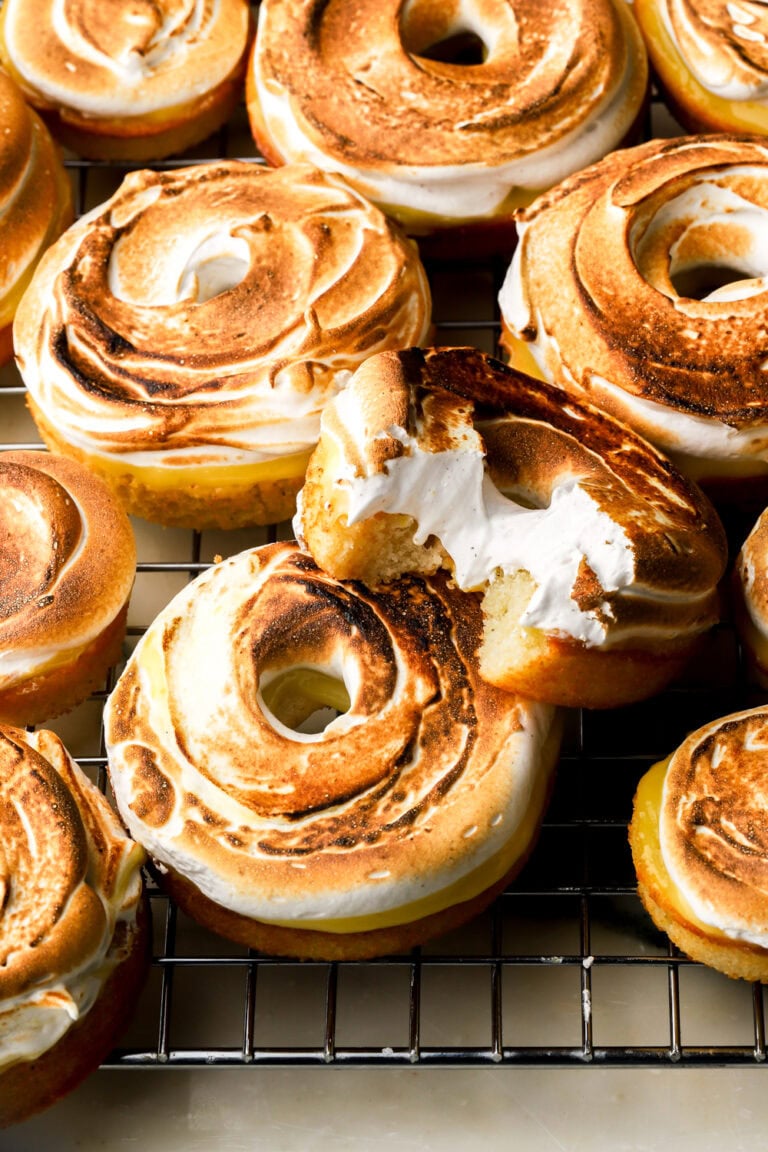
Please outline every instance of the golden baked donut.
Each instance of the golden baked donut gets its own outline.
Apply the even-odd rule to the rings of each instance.
[[[0,454],[0,722],[27,726],[42,722],[70,709],[104,681],[108,668],[118,661],[125,632],[127,608],[136,570],[136,552],[132,528],[124,511],[107,486],[79,463],[42,452],[18,450]]]
[[[748,0],[732,3],[727,0],[633,0],[634,10],[666,102],[678,121],[690,132],[746,132],[768,134],[768,16],[764,4]]]
[[[72,220],[71,186],[57,150],[47,130],[36,114],[28,107],[16,85],[4,72],[0,71],[0,247],[3,255],[0,265],[0,365],[12,358],[12,323],[17,305],[43,252]]]
[[[556,712],[482,683],[475,660],[481,621],[476,598],[466,597],[442,577],[406,579],[379,592],[330,579],[291,541],[243,552],[204,572],[162,611],[142,639],[107,703],[105,725],[111,783],[123,821],[159,867],[159,881],[189,914],[216,932],[266,952],[309,958],[350,959],[403,951],[467,920],[491,901],[523,862],[538,829],[560,740]]]
[[[500,294],[504,343],[515,361],[517,341],[535,361],[541,374],[573,395],[584,397],[631,425],[665,452],[685,473],[717,492],[747,490],[753,495],[758,477],[768,492],[768,382],[764,368],[768,350],[768,146],[754,137],[712,136],[653,141],[614,154],[562,184],[521,214],[519,243]]]
[[[361,579],[376,585],[407,572],[433,572],[439,565],[449,569],[461,590],[483,592],[484,639],[480,654],[481,673],[492,683],[555,704],[607,708],[652,695],[681,671],[702,634],[719,618],[718,586],[727,554],[719,519],[701,492],[627,427],[557,389],[513,371],[473,348],[383,353],[368,360],[323,415],[319,445],[311,459],[293,527],[319,564],[339,579]]]
[[[469,226],[473,233],[490,225],[499,238],[513,236],[512,209],[617,146],[629,135],[645,102],[648,68],[642,39],[626,3],[603,0],[472,0],[462,5],[393,0],[325,0],[261,0],[257,34],[246,79],[247,105],[255,141],[271,164],[302,160],[342,174],[365,195],[399,219],[413,235],[439,233]]]
[[[126,836],[105,798],[76,765],[57,736],[45,729],[32,733],[0,725],[0,820],[2,916],[0,920],[0,1127],[13,1124],[54,1103],[98,1067],[132,1017],[149,964],[148,912],[144,901],[141,870],[146,854]]]
[[[292,514],[308,455],[317,438],[320,410],[364,357],[378,350],[424,339],[431,323],[429,287],[416,250],[393,223],[339,179],[303,165],[271,171],[253,162],[223,161],[164,172],[138,171],[129,174],[113,197],[77,222],[47,254],[20,305],[14,331],[17,360],[41,436],[53,450],[75,457],[108,480],[132,513],[170,525],[226,528],[274,522]]]
[[[247,0],[76,0],[5,0],[0,11],[0,59],[44,118],[56,137],[74,151],[89,158],[144,162],[177,153],[206,138],[229,118],[242,95],[251,26]]]
[[[768,762],[768,710],[757,708],[713,720],[688,736],[670,758],[655,765],[639,782],[630,829],[630,843],[638,880],[638,893],[653,920],[687,956],[738,979],[768,981],[768,814],[765,801],[765,785]]]

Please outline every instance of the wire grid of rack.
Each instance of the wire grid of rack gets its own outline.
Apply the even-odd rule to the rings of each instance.
[[[710,637],[708,650],[686,678],[655,700],[609,713],[569,713],[557,783],[534,854],[515,883],[474,923],[409,954],[356,963],[297,962],[254,953],[209,934],[191,922],[149,881],[154,927],[154,959],[147,989],[128,1035],[105,1063],[110,1068],[268,1065],[373,1066],[756,1066],[766,1061],[765,1008],[762,987],[730,980],[685,959],[654,928],[638,901],[626,833],[636,781],[649,765],[672,750],[693,727],[751,703],[735,637],[726,624]],[[139,564],[129,620],[127,651],[177,589],[220,556],[290,534],[290,525],[229,533],[168,531],[136,520]],[[497,350],[499,323],[496,299],[507,261],[504,255],[493,262],[427,264],[434,297],[435,342]],[[112,681],[74,712],[52,724],[91,776],[107,789],[101,713]],[[0,449],[42,446],[24,406],[24,390],[13,366],[0,373]],[[117,185],[126,169],[71,158],[67,162],[73,181],[78,215],[102,201]],[[214,143],[156,166],[169,167],[224,154],[257,160],[242,108]]]

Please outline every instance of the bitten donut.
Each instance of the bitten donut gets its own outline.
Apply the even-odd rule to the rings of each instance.
[[[120,657],[128,604],[136,569],[136,549],[131,525],[122,507],[105,484],[76,462],[40,452],[18,450],[0,454],[0,722],[29,726],[61,714],[86,698],[105,678],[107,671]]]
[[[131,1019],[149,964],[148,912],[144,901],[141,870],[146,854],[126,836],[105,798],[74,763],[56,734],[43,730],[32,733],[0,725],[0,890],[2,897],[0,920],[0,1126],[13,1124],[54,1103],[99,1066]]]
[[[0,59],[61,142],[82,156],[104,160],[145,161],[177,153],[206,138],[229,118],[242,95],[251,28],[247,0],[54,0],[5,0],[0,11]]]
[[[666,102],[680,123],[690,132],[752,132],[768,134],[768,14],[763,3],[746,0],[634,0],[634,10]]]
[[[630,841],[641,900],[656,925],[688,956],[734,978],[768,982],[768,811],[765,800],[765,784],[768,773],[768,710],[757,708],[715,720],[688,736],[670,758],[654,766],[639,782],[630,829]]]
[[[111,484],[130,512],[169,525],[228,528],[275,522],[292,514],[308,456],[317,439],[320,410],[367,354],[408,342],[422,343],[429,329],[431,305],[427,280],[415,248],[387,218],[338,179],[302,165],[271,171],[251,162],[223,161],[164,172],[138,171],[130,174],[112,198],[76,223],[46,255],[20,305],[14,331],[16,353],[32,413],[49,448],[82,461]]]
[[[500,294],[505,345],[514,359],[520,344],[546,378],[624,420],[669,455],[685,473],[708,485],[713,494],[754,490],[758,477],[768,493],[768,382],[764,368],[768,352],[768,147],[754,137],[712,136],[653,141],[615,154],[563,183],[520,215],[520,240]]]
[[[43,252],[72,221],[71,187],[60,157],[45,126],[26,104],[18,88],[4,72],[0,71],[0,217],[0,249],[3,255],[0,264],[0,365],[12,358],[12,321],[19,301]]]
[[[681,671],[701,634],[719,618],[718,587],[727,556],[720,521],[701,492],[628,428],[557,389],[513,371],[473,348],[384,353],[367,361],[324,414],[319,445],[310,462],[293,526],[318,563],[338,578],[366,580],[376,585],[409,571],[428,572],[446,566],[462,590],[482,590],[485,622],[480,661],[482,674],[492,683],[556,704],[606,708],[651,695]]]
[[[159,867],[159,881],[189,914],[218,933],[267,952],[308,958],[349,959],[402,951],[466,921],[490,902],[524,861],[539,826],[558,747],[559,727],[555,712],[482,683],[475,660],[481,622],[476,600],[462,595],[442,577],[406,579],[379,592],[333,580],[291,541],[243,552],[204,572],[164,609],[142,639],[109,700],[105,717],[110,776],[120,815]]]
[[[490,235],[511,233],[511,209],[624,142],[645,103],[648,61],[640,35],[627,4],[604,0],[472,0],[462,4],[436,4],[428,0],[373,0],[351,3],[347,0],[261,0],[257,35],[246,79],[247,104],[256,143],[270,162],[306,161],[343,175],[365,195],[397,217],[414,236],[494,225]]]

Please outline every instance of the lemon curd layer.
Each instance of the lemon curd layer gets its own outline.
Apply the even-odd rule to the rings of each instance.
[[[657,0],[635,0],[635,11],[645,37],[652,62],[664,87],[673,94],[681,106],[712,125],[726,126],[733,131],[755,132],[765,134],[768,129],[768,106],[756,101],[735,101],[720,97],[707,90],[689,71],[665,25]]]
[[[527,343],[512,334],[509,330],[505,328],[502,337],[502,344],[506,353],[507,362],[510,367],[529,376],[544,382],[549,382],[539,366]]]
[[[152,490],[206,489],[213,490],[223,487],[247,487],[267,482],[298,478],[304,474],[312,449],[262,461],[238,463],[177,463],[167,457],[163,465],[139,464],[116,455],[111,457],[87,452],[82,453],[89,464],[108,478],[129,475]]]
[[[664,862],[659,837],[659,830],[664,782],[671,756],[651,768],[640,781],[636,794],[633,821],[633,852],[641,856],[652,885],[651,894],[655,902],[663,907],[664,911],[697,934],[725,942],[729,941],[729,937],[717,928],[707,924],[698,917],[682,892],[675,885],[670,877]]]

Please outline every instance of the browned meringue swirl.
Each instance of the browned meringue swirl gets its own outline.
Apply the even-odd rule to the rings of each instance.
[[[434,876],[472,857],[476,842],[465,831],[497,827],[508,836],[509,807],[523,802],[540,756],[539,733],[547,729],[552,713],[482,683],[475,658],[481,631],[479,603],[440,577],[405,580],[376,592],[356,583],[335,582],[293,543],[278,543],[235,556],[202,575],[164,610],[138,647],[107,705],[106,726],[112,784],[123,819],[153,856],[193,879],[210,896],[237,910],[270,918],[325,907],[344,898],[343,915],[354,914],[354,902],[368,900],[373,876],[409,885],[418,858],[423,876]],[[287,724],[268,707],[270,681],[294,670],[323,671],[345,685],[350,707],[319,732],[308,735]],[[509,770],[516,742],[520,743],[516,800]]]
[[[749,937],[766,936],[766,901],[768,897],[768,810],[765,787],[768,758],[768,711],[757,708],[717,720],[689,736],[672,758],[667,772],[660,828],[662,848],[667,865],[697,909],[718,909],[719,926],[726,926]],[[715,923],[711,912],[702,916],[709,923]]]
[[[729,0],[663,0],[662,9],[666,14],[670,28],[683,58],[699,80],[706,88],[727,98],[737,99],[764,97],[768,83],[768,15],[764,4],[750,0],[737,0],[736,4]]]
[[[0,846],[0,998],[10,1000],[57,976],[62,978],[85,967],[95,953],[106,949],[105,936],[111,930],[104,901],[114,898],[125,840],[112,841],[99,824],[99,806],[71,764],[58,738],[51,733],[38,733],[31,740],[23,731],[5,726],[0,727],[0,807],[3,831]],[[100,854],[95,861],[91,835],[96,833]]]
[[[27,386],[44,415],[70,441],[95,451],[146,454],[160,464],[169,449],[253,453],[253,459],[305,449],[315,441],[319,409],[357,362],[380,347],[423,338],[429,319],[429,290],[415,251],[383,216],[337,179],[305,166],[269,171],[254,163],[224,161],[168,172],[141,171],[130,174],[113,198],[78,223],[52,249],[26,295],[14,328],[18,361]]]
[[[0,455],[0,688],[56,663],[57,657],[71,658],[116,617],[129,596],[135,571],[135,547],[130,522],[102,483],[77,463],[41,452],[18,450]]]
[[[726,135],[654,141],[619,152],[568,180],[521,214],[522,244],[502,294],[503,317],[513,333],[535,343],[547,373],[568,390],[593,395],[601,406],[629,421],[663,447],[675,450],[687,436],[702,454],[735,454],[740,448],[727,446],[727,430],[719,431],[717,442],[701,423],[679,432],[671,417],[677,413],[722,423],[735,430],[759,429],[768,419],[768,386],[764,366],[768,353],[768,253],[763,242],[768,224],[768,149],[755,137]],[[632,397],[662,406],[670,412],[670,421],[632,402]],[[766,435],[749,447],[757,454],[765,450]]]

